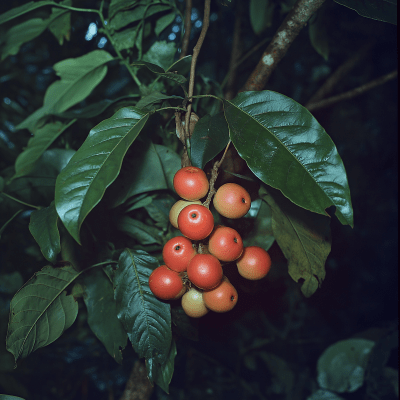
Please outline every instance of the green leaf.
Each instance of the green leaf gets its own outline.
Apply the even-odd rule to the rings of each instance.
[[[40,157],[55,140],[68,128],[76,121],[74,120],[65,125],[59,121],[47,124],[41,128],[36,130],[33,137],[29,141],[27,146],[18,156],[15,163],[15,174],[12,179],[29,174],[34,168],[37,161]]]
[[[107,72],[107,63],[113,59],[109,53],[103,50],[96,50],[77,58],[70,58],[57,63],[53,66],[54,70],[61,79],[50,85],[47,90],[44,99],[44,105],[32,114],[15,128],[20,129],[27,128],[32,131],[39,120],[45,116],[50,114],[61,113],[76,104],[85,99],[92,91],[103,79]]]
[[[329,229],[330,220],[328,217],[317,214],[298,207],[292,203],[278,191],[271,188],[267,189],[264,187],[260,189],[260,197],[271,207],[272,213],[272,227],[274,236],[278,244],[288,261],[288,266],[289,274],[297,283],[300,279],[304,279],[301,289],[303,293],[306,297],[310,297],[317,289],[321,284],[325,277],[325,262],[330,252],[331,248],[330,227]]]
[[[138,25],[131,28],[125,29],[121,31],[113,33],[112,37],[115,44],[115,48],[120,51],[128,49],[133,49],[134,46],[138,37],[138,33],[141,27],[140,23]]]
[[[158,65],[143,61],[136,61],[130,64],[130,65],[135,67],[136,66],[141,67],[139,66],[144,66],[146,67],[152,72],[156,74],[171,80],[179,84],[182,84],[186,82],[186,78],[184,76],[170,72],[165,72],[163,68]]]
[[[147,18],[157,13],[168,10],[172,8],[170,5],[162,5],[155,2],[149,5],[140,5],[128,11],[122,11],[115,13],[113,9],[109,10],[114,14],[111,20],[110,25],[110,29],[118,30],[131,23],[142,20],[143,18]]]
[[[144,97],[136,104],[137,109],[138,108],[143,109],[151,105],[160,104],[165,100],[176,99],[184,100],[181,96],[174,96],[176,95],[169,96],[157,91],[155,91]]]
[[[339,393],[350,392],[354,392],[362,386],[364,381],[364,376],[370,354],[375,342],[369,340],[356,338],[339,341],[328,347],[320,357],[317,364],[317,369],[318,375],[317,380],[321,388],[331,390]]]
[[[191,137],[191,159],[192,165],[202,169],[208,161],[212,160],[216,156],[227,146],[229,139],[229,132],[227,123],[223,112],[221,112],[212,117],[208,114],[202,118],[196,123],[194,131]]]
[[[31,11],[32,11],[38,8],[49,5],[53,5],[56,4],[52,1],[31,1],[27,3],[18,7],[12,9],[0,15],[0,25],[11,20]]]
[[[117,316],[117,309],[112,285],[110,281],[102,270],[94,270],[84,276],[83,281],[85,286],[83,298],[87,308],[88,316],[88,323],[91,329],[99,340],[103,343],[109,354],[120,364],[122,364],[122,350],[126,347],[127,341],[127,334]]]
[[[115,180],[119,173],[123,159],[128,149],[139,134],[150,116],[132,107],[127,107],[120,110],[110,118],[103,121],[91,130],[86,140],[72,158],[65,169],[61,172],[56,181],[55,202],[57,211],[63,223],[73,238],[80,244],[79,233],[81,225],[88,214],[100,201],[107,187]]]
[[[333,142],[322,127],[308,110],[293,100],[281,94],[270,91],[250,92],[241,92],[233,101],[224,101],[224,110],[229,127],[231,139],[240,156],[244,159],[253,173],[266,184],[278,189],[295,204],[308,210],[328,216],[325,210],[333,204],[336,208],[336,215],[341,223],[353,226],[353,213],[349,188],[345,168]]]
[[[318,390],[308,397],[307,398],[306,400],[345,400],[344,398],[339,396],[334,393],[333,392],[322,389],[318,389]]]
[[[152,202],[154,195],[153,196],[149,196],[145,193],[146,194],[141,194],[133,198],[128,202],[126,204],[128,208],[124,212],[127,213],[140,208],[144,207]]]
[[[145,206],[145,208],[149,215],[155,222],[155,226],[156,226],[166,231],[170,223],[169,220],[169,212],[172,206],[175,204],[176,200],[175,198],[168,194],[164,194],[158,196],[150,203]]]
[[[5,34],[4,40],[4,44],[1,48],[1,62],[10,55],[16,55],[19,51],[20,47],[25,43],[32,40],[41,34],[47,27],[49,22],[40,18],[33,18],[21,23],[17,25],[12,26]]]
[[[112,187],[113,196],[109,200],[110,207],[116,207],[124,203],[129,198],[135,195],[152,191],[169,189],[174,191],[173,184],[173,178],[175,174],[181,167],[181,163],[180,156],[166,146],[158,145],[151,143],[136,142],[132,149],[132,152],[126,163],[124,163],[120,176]]]
[[[160,41],[156,41],[150,48],[143,56],[143,61],[157,65],[165,70],[166,69],[173,64],[175,54],[177,49],[174,42]]]
[[[171,24],[174,22],[176,14],[177,13],[173,12],[163,16],[157,20],[155,28],[155,32],[156,36],[160,36],[158,35]]]
[[[316,15],[315,13],[308,24],[309,28],[309,35],[311,43],[315,50],[327,61],[329,57],[329,43],[327,31],[327,22],[323,13],[319,10]]]
[[[354,10],[360,15],[369,18],[397,25],[397,0],[335,0],[335,2],[349,8]]]
[[[64,331],[72,325],[76,318],[78,311],[78,305],[74,298],[66,294],[66,288],[80,274],[70,266],[55,268],[47,266],[37,273],[15,294],[10,303],[10,317],[6,342],[7,350],[13,354],[16,362],[21,358],[26,357],[34,351],[51,343],[58,339]]]
[[[141,2],[138,0],[111,0],[108,12],[108,18],[111,19],[117,12],[131,8],[138,5]]]
[[[113,280],[115,291],[115,298],[117,305],[118,317],[122,323],[126,331],[134,349],[140,358],[145,357],[147,362],[157,362],[163,365],[167,360],[170,352],[172,336],[171,333],[171,323],[170,306],[155,297],[148,286],[148,282],[151,272],[158,267],[158,261],[143,251],[134,251],[130,249],[125,249],[120,256],[118,263],[118,268],[114,274]]]
[[[272,213],[271,209],[266,202],[257,199],[251,203],[251,207],[246,218],[254,218],[254,225],[251,230],[243,239],[243,243],[245,247],[252,246],[258,246],[268,251],[272,245],[275,239],[273,235],[272,226]],[[253,216],[252,214],[256,214]]]
[[[62,118],[73,119],[75,118],[80,119],[90,119],[97,116],[102,114],[111,106],[116,103],[126,100],[126,102],[132,101],[141,96],[138,94],[132,94],[130,95],[123,96],[116,99],[105,99],[82,108],[71,110],[60,113],[54,114],[57,116]]]
[[[53,201],[49,207],[33,211],[30,218],[29,229],[36,242],[39,244],[43,256],[50,262],[55,262],[57,257],[61,250],[60,235],[57,225],[58,217]]]
[[[64,38],[69,41],[71,33],[71,12],[64,9],[56,8],[52,8],[52,15],[51,17],[52,21],[48,27],[51,32],[56,38],[60,45],[63,45],[64,41]],[[69,6],[73,5],[71,0],[65,0],[59,4]]]
[[[8,395],[2,394],[0,394],[0,400],[25,400],[20,397]]]
[[[265,29],[271,27],[273,18],[274,7],[274,3],[270,0],[250,0],[250,19],[251,25],[255,34],[258,35],[262,33]]]
[[[184,76],[188,74],[190,70],[191,67],[192,55],[188,55],[176,61],[166,69],[166,72],[170,71],[172,72],[176,72],[177,74],[184,75]]]
[[[117,221],[117,228],[128,235],[133,238],[138,242],[143,245],[154,244],[162,244],[162,232],[156,228],[140,221],[127,216],[125,216]]]
[[[172,341],[170,349],[167,360],[162,364],[160,364],[151,359],[146,362],[146,366],[148,373],[149,378],[151,382],[155,382],[159,386],[168,394],[169,392],[169,385],[171,381],[174,371],[174,363],[175,357],[177,353],[175,341],[173,339]]]

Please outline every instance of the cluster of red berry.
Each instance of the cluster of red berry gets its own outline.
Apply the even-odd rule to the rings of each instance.
[[[230,262],[235,261],[240,275],[247,279],[256,280],[263,278],[269,271],[271,266],[271,260],[267,252],[262,248],[255,246],[244,247],[241,237],[237,231],[229,227],[219,226],[214,227],[214,219],[211,211],[198,200],[206,196],[209,190],[209,183],[205,173],[199,168],[191,166],[180,169],[174,176],[174,187],[178,195],[184,199],[175,203],[170,211],[169,218],[172,225],[180,230],[183,235],[172,238],[165,245],[162,252],[165,264],[155,269],[149,277],[149,286],[156,297],[165,300],[177,299],[182,297],[182,306],[187,315],[194,317],[200,317],[204,315],[210,310],[217,312],[225,312],[231,310],[237,303],[238,295],[236,290],[223,273],[221,262]],[[223,216],[234,219],[243,217],[250,210],[251,202],[249,193],[242,186],[232,183],[228,183],[221,186],[216,193],[213,200],[213,204],[217,212]],[[208,242],[208,253],[197,253],[196,246],[192,241],[200,241],[204,244],[206,238]]]

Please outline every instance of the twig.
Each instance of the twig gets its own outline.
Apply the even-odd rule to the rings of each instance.
[[[202,45],[204,41],[207,30],[209,25],[210,7],[211,0],[205,0],[204,12],[203,25],[199,38],[193,50],[193,54],[191,64],[191,65],[188,96],[189,98],[193,96],[195,79],[195,68],[198,56]],[[185,133],[187,139],[190,135],[189,130],[190,115],[191,113],[192,103],[190,100],[187,107],[187,112],[185,118]]]
[[[234,88],[237,75],[237,63],[239,59],[242,52],[241,49],[241,30],[242,18],[243,2],[239,0],[237,4],[236,15],[233,36],[232,44],[232,48],[230,62],[228,73],[227,88],[225,94],[225,99],[230,100],[236,95]]]
[[[375,43],[375,41],[366,43],[363,47],[348,59],[340,66],[336,70],[324,83],[317,91],[309,100],[305,106],[306,107],[321,100],[331,93],[339,81],[340,81],[360,62],[364,59]]]
[[[278,29],[271,42],[263,54],[259,62],[243,87],[241,91],[259,90],[263,89],[271,74],[285,54],[294,40],[310,18],[321,6],[325,0],[298,0],[291,11],[284,20]]]
[[[397,77],[398,73],[396,70],[381,77],[359,87],[336,96],[331,97],[327,99],[311,104],[306,107],[309,111],[314,111],[326,107],[343,100],[347,100],[355,97],[362,94],[367,91],[375,87],[383,84]]]
[[[191,18],[192,4],[192,0],[186,0],[186,4],[184,26],[184,34],[182,40],[182,44],[181,53],[179,59],[181,59],[186,56],[188,50],[190,38],[191,28]]]

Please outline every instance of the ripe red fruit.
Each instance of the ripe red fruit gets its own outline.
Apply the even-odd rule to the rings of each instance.
[[[182,307],[185,313],[189,316],[194,318],[198,318],[203,316],[209,312],[209,309],[205,306],[203,298],[203,293],[192,287],[188,292],[183,295],[181,302]]]
[[[206,175],[203,170],[199,168],[190,166],[179,169],[174,177],[173,182],[174,188],[178,195],[184,199],[192,201],[194,200],[198,200],[206,195],[209,189],[209,183]]]
[[[241,237],[237,231],[229,227],[217,227],[211,234],[209,239],[208,248],[211,254],[212,254],[220,260],[228,262],[233,261],[240,257],[243,251],[243,243]]]
[[[183,208],[178,217],[178,226],[183,235],[190,239],[195,240],[201,240],[205,238],[212,232],[214,225],[214,219],[211,211],[202,205],[193,204]]]
[[[160,299],[167,300],[178,298],[181,293],[182,293],[184,288],[182,280],[178,273],[169,269],[166,265],[162,265],[155,269],[151,274],[149,278],[149,286],[154,295]]]
[[[191,260],[187,269],[187,274],[189,279],[193,284],[202,289],[207,290],[211,289],[215,287],[221,282],[223,275],[223,271],[220,263],[217,258],[210,254],[197,254]]]
[[[171,208],[169,214],[169,219],[172,225],[176,228],[178,228],[178,223],[177,221],[179,214],[183,208],[193,203],[201,205],[202,203],[198,201],[191,202],[183,200],[178,200]]]
[[[174,271],[179,272],[185,272],[190,261],[196,253],[196,250],[192,246],[192,242],[188,239],[182,236],[178,236],[169,240],[164,246],[162,254],[164,261],[168,268]]]
[[[233,183],[226,183],[219,188],[216,193],[214,197],[213,202],[214,206],[218,213],[228,218],[236,219],[242,217],[249,211],[251,204],[251,199],[249,193],[241,186],[237,184]]]
[[[266,276],[269,271],[271,267],[271,259],[267,251],[257,246],[250,246],[245,248],[240,258],[236,262],[239,274],[245,278],[249,280],[257,280],[261,279]]]
[[[238,300],[238,295],[236,290],[232,284],[228,282],[225,278],[217,287],[212,290],[203,293],[203,297],[206,307],[215,312],[219,312],[220,313],[229,311],[234,308]]]

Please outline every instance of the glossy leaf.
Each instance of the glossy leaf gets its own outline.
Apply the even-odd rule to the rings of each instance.
[[[330,252],[331,248],[330,227],[329,229],[330,220],[328,217],[317,214],[298,207],[292,203],[278,191],[271,188],[262,188],[260,191],[260,197],[271,207],[272,213],[272,228],[274,236],[278,244],[288,261],[288,266],[289,274],[297,283],[300,279],[304,279],[301,289],[305,296],[309,297],[318,289],[325,277],[325,262]]]
[[[184,99],[180,96],[174,96],[176,95],[169,96],[157,91],[155,91],[150,94],[142,98],[136,105],[137,108],[143,109],[151,105],[160,104],[164,101],[166,100],[177,99],[183,100]]]
[[[140,221],[127,216],[123,216],[120,220],[117,221],[117,228],[131,237],[141,244],[143,245],[154,244],[162,244],[162,232],[153,226],[144,223]]]
[[[340,393],[349,392],[353,392],[360,388],[364,382],[364,376],[367,366],[370,353],[375,344],[373,341],[359,338],[353,338],[351,339],[343,340],[335,343],[327,348],[320,357],[317,364],[318,375],[317,380],[321,388],[331,390]]]
[[[254,174],[265,183],[279,190],[295,204],[308,210],[324,215],[328,215],[325,210],[334,204],[336,208],[336,215],[341,223],[353,226],[353,213],[347,177],[343,163],[332,140],[308,110],[293,100],[281,94],[270,91],[250,92],[241,92],[233,101],[225,101],[224,110],[229,127],[231,139],[240,156],[244,159]]]
[[[10,395],[0,394],[0,400],[25,400],[20,397]]]
[[[86,140],[70,161],[65,169],[61,172],[56,181],[55,202],[57,211],[63,223],[71,235],[79,243],[79,232],[81,224],[88,214],[99,202],[103,196],[106,189],[118,176],[123,159],[129,147],[138,135],[148,119],[148,115],[132,107],[128,107],[120,110],[110,118],[103,121],[91,130]]]
[[[143,56],[143,61],[150,63],[155,64],[164,69],[166,69],[173,64],[175,54],[177,49],[174,42],[169,42],[165,41],[158,41],[154,42],[150,48]]]
[[[221,112],[212,117],[207,115],[202,118],[196,123],[194,131],[191,137],[191,157],[192,165],[202,169],[208,161],[212,160],[216,156],[227,146],[229,139],[229,132],[227,123],[223,112]]]
[[[155,382],[159,386],[168,394],[169,392],[169,385],[171,381],[174,371],[174,363],[177,352],[176,345],[174,339],[172,341],[170,349],[167,360],[162,364],[160,364],[152,360],[146,361],[146,367],[148,372],[148,376],[151,382]]]
[[[157,362],[162,364],[167,361],[171,345],[172,336],[171,333],[171,325],[170,306],[156,298],[151,291],[148,285],[148,280],[151,273],[154,269],[158,267],[158,263],[156,259],[143,251],[134,251],[130,249],[125,249],[119,257],[118,268],[114,274],[113,280],[117,305],[118,317],[122,323],[135,350],[140,358],[145,357],[147,362]]]
[[[0,15],[0,25],[11,20],[27,13],[41,7],[49,5],[53,5],[56,4],[52,1],[31,1],[18,7],[12,9]]]
[[[360,15],[369,18],[397,25],[397,0],[335,0],[335,2],[342,5],[352,9],[356,11]]]
[[[272,25],[274,6],[273,1],[269,0],[250,0],[250,19],[251,25],[255,34],[257,35],[261,34],[264,30]]]
[[[80,57],[67,59],[56,63],[53,67],[57,74],[61,79],[51,84],[48,88],[45,95],[43,106],[37,110],[15,128],[20,129],[27,128],[32,130],[36,123],[46,115],[51,114],[61,113],[76,104],[85,99],[92,91],[103,79],[107,72],[107,63],[113,59],[109,53],[103,50],[95,50]]]
[[[112,197],[107,199],[110,207],[115,207],[122,204],[129,198],[135,195],[152,191],[168,189],[173,190],[173,178],[175,174],[181,167],[181,163],[180,156],[166,146],[158,145],[151,143],[135,142],[129,157],[123,165],[120,175],[112,187],[113,192]]]
[[[170,13],[161,17],[156,21],[155,30],[154,30],[156,35],[159,36],[161,32],[174,22],[176,14],[177,13],[174,12]]]
[[[147,67],[150,71],[160,76],[164,77],[173,81],[179,84],[182,84],[186,82],[186,78],[184,76],[171,72],[165,72],[164,68],[160,66],[150,62],[142,61],[136,61],[130,64],[130,65],[135,67],[135,66],[139,67],[143,66]],[[167,63],[170,60],[166,60]]]
[[[53,342],[60,337],[63,332],[72,325],[76,318],[78,311],[78,305],[74,298],[66,294],[66,289],[79,274],[70,266],[55,268],[47,266],[37,273],[14,295],[10,305],[10,318],[6,342],[7,350],[13,354],[16,362],[21,358],[27,357],[32,352]]]
[[[58,217],[53,201],[50,206],[42,209],[33,211],[30,218],[29,229],[36,242],[39,244],[43,256],[50,262],[55,262],[57,257],[61,250],[60,235],[57,225]]]
[[[18,156],[15,163],[15,174],[13,178],[29,174],[34,168],[37,161],[40,157],[55,140],[69,127],[76,121],[74,120],[67,124],[57,121],[53,123],[50,123],[36,130],[33,137],[29,141],[27,146]]]
[[[140,98],[140,94],[132,94],[113,99],[105,99],[82,108],[70,110],[60,113],[54,114],[62,118],[73,119],[89,119],[97,116],[102,114],[110,107],[115,104],[120,102],[122,104],[135,101],[134,99]]]
[[[95,270],[85,275],[83,279],[84,287],[84,293],[83,298],[87,308],[88,316],[88,323],[91,329],[99,340],[103,343],[109,354],[120,364],[122,364],[122,350],[126,347],[127,341],[127,334],[117,316],[117,309],[112,284],[105,274],[102,270]]]

